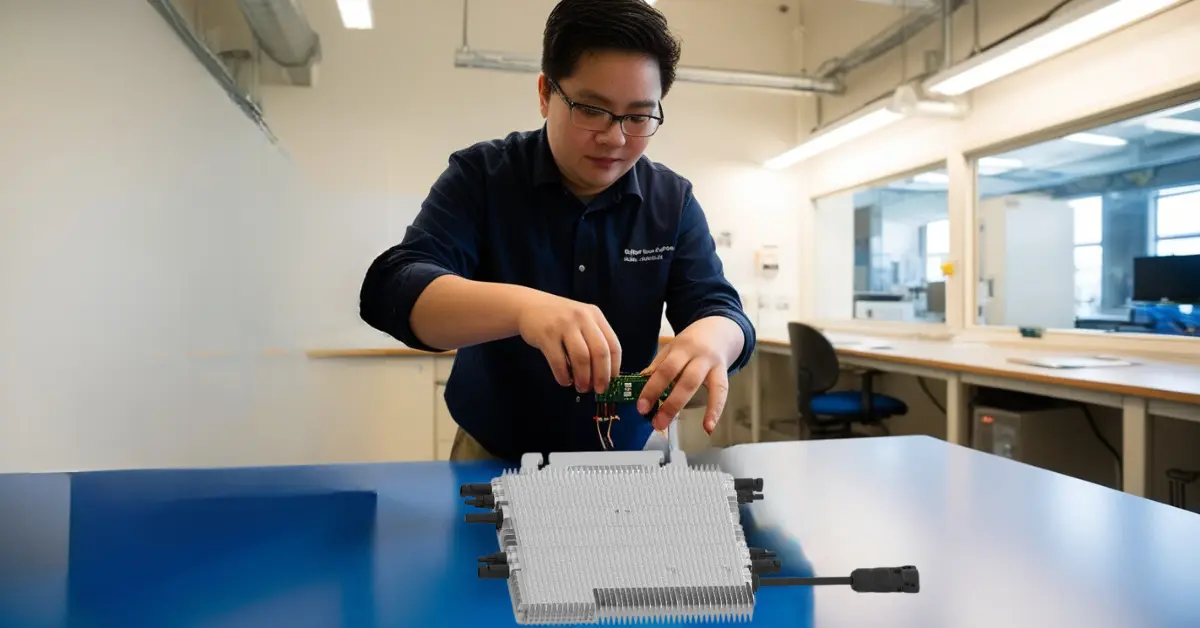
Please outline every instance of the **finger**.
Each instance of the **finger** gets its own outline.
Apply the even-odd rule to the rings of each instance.
[[[611,374],[611,360],[608,342],[600,328],[597,324],[591,323],[583,326],[580,331],[587,345],[590,358],[591,388],[597,394],[604,392],[607,388]]]
[[[713,367],[705,379],[705,386],[708,392],[706,411],[703,423],[704,430],[711,436],[722,414],[727,401],[729,389],[728,375],[725,369],[718,367]]]
[[[650,375],[655,371],[661,362],[670,351],[672,345],[668,344],[660,349],[656,354],[650,365],[639,373],[642,375]]]
[[[588,345],[579,329],[576,328],[566,333],[563,340],[572,372],[576,391],[582,393],[587,391],[591,385],[591,366]]]
[[[691,360],[683,371],[670,394],[660,407],[653,420],[656,429],[665,429],[675,417],[679,415],[683,408],[693,397],[703,382],[710,367],[704,360]]]
[[[645,385],[639,398],[637,406],[639,412],[644,415],[649,413],[670,384],[675,381],[689,360],[687,353],[683,351],[671,351],[657,366]]]
[[[547,345],[542,351],[553,373],[556,382],[561,386],[568,387],[571,383],[571,375],[565,350],[561,343],[547,343]]]
[[[602,333],[608,346],[608,351],[610,358],[610,381],[620,375],[622,364],[622,348],[619,340],[615,332],[602,313],[598,313],[596,317],[598,326]]]

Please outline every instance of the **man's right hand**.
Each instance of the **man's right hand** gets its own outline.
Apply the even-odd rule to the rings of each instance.
[[[518,317],[519,332],[524,341],[543,353],[558,383],[564,387],[574,385],[577,392],[603,392],[619,373],[621,362],[621,346],[615,333],[598,307],[545,293],[538,293],[537,297],[524,303]]]

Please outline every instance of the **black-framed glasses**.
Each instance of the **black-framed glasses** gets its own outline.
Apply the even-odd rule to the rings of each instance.
[[[603,108],[576,102],[567,97],[555,81],[549,81],[552,90],[560,96],[568,107],[572,124],[581,129],[599,132],[607,131],[614,123],[618,123],[625,136],[638,137],[648,137],[654,135],[664,121],[662,102],[658,104],[659,115],[645,114],[626,114],[620,115]]]

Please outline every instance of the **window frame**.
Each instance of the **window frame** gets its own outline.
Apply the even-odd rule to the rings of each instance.
[[[981,160],[1053,140],[1074,133],[1085,132],[1200,101],[1200,81],[1111,106],[1102,110],[1005,137],[949,148],[950,160],[962,159],[965,181],[956,181],[952,173],[951,188],[963,193],[964,212],[963,219],[968,225],[965,245],[961,253],[962,275],[969,278],[977,277],[981,242],[978,185]],[[1136,347],[1141,351],[1154,350],[1189,353],[1195,350],[1196,337],[1133,332],[1114,334],[1099,330],[1073,328],[1046,330],[1044,335],[1072,345],[1085,342],[1088,346],[1117,348]],[[963,308],[965,318],[950,332],[966,340],[989,342],[1003,342],[1019,329],[1017,325],[984,325],[979,323],[979,299],[986,286],[968,278],[962,285],[955,307]]]
[[[1200,212],[1200,184],[1194,185],[1176,186],[1168,188],[1161,188],[1154,191],[1150,216],[1151,223],[1150,228],[1152,249],[1154,256],[1161,256],[1159,248],[1161,243],[1200,239],[1200,224],[1195,231],[1184,232],[1160,237],[1160,202],[1165,198],[1176,198],[1184,196],[1195,196],[1197,200],[1197,211]]]
[[[905,168],[852,185],[832,189],[810,197],[809,202],[813,212],[817,211],[823,201],[849,194],[852,195],[862,191],[930,172],[945,171],[949,179],[946,185],[947,207],[946,218],[950,223],[950,242],[951,252],[948,257],[952,258],[954,247],[954,232],[955,226],[951,196],[954,176],[949,160],[943,159],[917,167]],[[948,286],[945,320],[941,322],[911,321],[882,321],[854,318],[854,307],[851,303],[850,318],[820,318],[821,322],[835,328],[844,329],[857,329],[869,334],[873,331],[918,332],[941,332],[950,328],[951,310],[958,307],[957,300],[950,295]],[[808,297],[801,297],[814,304],[822,296],[814,289]],[[815,246],[810,255],[816,256]],[[811,267],[815,269],[815,258]]]

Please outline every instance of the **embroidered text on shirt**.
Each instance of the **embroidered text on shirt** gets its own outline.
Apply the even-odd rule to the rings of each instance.
[[[664,253],[668,253],[674,250],[675,246],[666,245],[647,249],[625,249],[624,254],[623,261],[628,262],[644,262],[660,260],[664,259]]]

